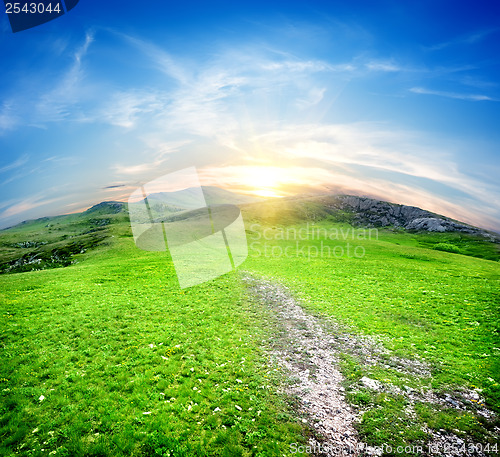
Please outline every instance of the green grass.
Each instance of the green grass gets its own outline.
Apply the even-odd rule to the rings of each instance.
[[[0,372],[1,416],[0,423],[1,455],[114,456],[126,455],[149,456],[254,456],[282,455],[292,442],[304,442],[304,428],[287,413],[289,406],[275,392],[262,341],[269,337],[264,315],[248,301],[237,274],[231,274],[191,289],[179,290],[171,261],[164,254],[136,250],[125,226],[114,227],[110,246],[102,246],[83,255],[80,263],[69,267],[0,276],[2,362]]]
[[[70,266],[46,263],[43,270],[0,275],[1,404],[0,421],[0,455],[125,456],[288,456],[291,442],[305,443],[308,432],[285,397],[275,392],[283,377],[269,364],[265,346],[274,331],[264,310],[253,302],[236,272],[189,289],[180,290],[168,254],[136,250],[124,213],[110,214],[103,212],[35,221],[0,233],[1,261],[5,265],[21,256],[66,249]],[[310,312],[334,318],[352,332],[375,337],[390,351],[384,364],[367,365],[353,355],[343,354],[341,363],[347,400],[365,412],[358,427],[362,439],[372,445],[423,442],[427,438],[422,426],[447,430],[478,443],[491,441],[492,423],[475,413],[482,406],[466,400],[467,411],[461,412],[441,406],[417,402],[410,415],[407,399],[396,392],[373,392],[358,385],[363,375],[397,387],[454,393],[462,388],[481,389],[487,407],[498,412],[500,404],[500,309],[498,246],[476,238],[453,234],[411,234],[398,231],[354,231],[344,222],[317,222],[316,228],[337,237],[312,237],[313,225],[292,225],[305,215],[286,205],[274,208],[289,226],[275,225],[273,211],[266,212],[264,227],[254,227],[255,213],[247,214],[250,251],[242,269],[286,283]],[[431,376],[412,376],[390,364],[394,357],[425,361],[431,368]],[[305,240],[282,239],[285,229],[310,230]],[[303,210],[319,217],[331,217],[312,204]],[[83,253],[72,252],[68,247],[77,242],[88,242]]]
[[[476,440],[490,440],[494,424],[483,419],[474,412],[480,405],[466,401],[470,410],[464,418],[451,408],[434,412],[417,410],[411,421],[404,413],[406,402],[403,395],[389,395],[360,390],[356,383],[363,375],[400,388],[429,389],[443,393],[463,389],[480,389],[488,408],[500,412],[500,266],[498,262],[433,249],[432,245],[440,240],[439,235],[380,231],[377,235],[360,229],[352,231],[349,226],[322,222],[315,226],[303,224],[295,226],[295,233],[290,227],[268,226],[249,226],[250,258],[246,264],[247,269],[287,284],[310,311],[317,314],[329,316],[351,328],[356,333],[375,336],[390,352],[386,365],[365,366],[358,360],[345,356],[343,367],[349,399],[362,408],[370,405],[359,427],[360,435],[368,442],[375,445],[386,443],[397,445],[423,439],[421,425],[449,429],[440,425],[443,421],[454,424],[455,433]],[[389,365],[392,356],[426,362],[431,368],[431,377],[407,375]],[[470,237],[468,244],[476,243],[475,252],[485,254],[492,253],[497,246]],[[454,236],[444,235],[440,239],[447,243]],[[337,234],[331,240],[325,233]],[[430,244],[429,248],[421,247],[426,243]]]
[[[78,261],[78,255],[96,247],[100,244],[105,242],[110,235],[109,227],[113,224],[128,224],[128,219],[125,213],[111,214],[100,214],[98,210],[94,212],[38,219],[26,222],[14,227],[0,232],[0,273],[14,273],[52,268],[65,267]]]

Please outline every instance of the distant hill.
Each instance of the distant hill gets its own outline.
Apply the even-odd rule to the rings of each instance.
[[[496,235],[483,229],[416,207],[392,203],[374,199],[347,195],[340,195],[325,201],[326,207],[338,210],[350,211],[353,216],[352,224],[357,225],[361,225],[371,227],[386,227],[390,226],[403,228],[409,231],[450,232],[459,232],[490,237]]]
[[[106,201],[95,205],[88,209],[81,214],[88,215],[96,215],[115,214],[127,211],[127,207],[126,203],[117,201]]]
[[[270,223],[285,224],[309,220],[316,221],[328,218],[337,222],[345,222],[360,227],[394,228],[406,230],[412,232],[460,233],[479,236],[495,242],[500,242],[500,235],[417,207],[409,206],[363,197],[348,195],[325,195],[321,196],[297,196],[269,201],[251,205],[246,209],[251,217]]]
[[[434,249],[458,249],[461,253],[498,261],[500,235],[415,207],[396,204],[368,198],[346,195],[300,196],[277,199],[265,199],[243,195],[208,185],[203,188],[205,199],[208,205],[236,204],[240,206],[246,223],[258,222],[262,224],[283,226],[308,222],[328,221],[346,223],[359,227],[376,227],[413,233],[421,239],[421,244]],[[78,261],[85,252],[107,244],[111,236],[131,236],[127,202],[110,201],[99,203],[80,213],[42,218],[23,222],[15,226],[0,231],[0,273],[11,273],[66,266]],[[195,188],[177,192],[153,194],[148,197],[149,205],[157,205],[157,211],[169,213],[175,218],[196,217],[197,211],[181,211],[198,202]],[[454,242],[455,247],[445,243]]]
[[[397,228],[415,232],[455,232],[481,236],[500,243],[500,235],[463,222],[416,207],[387,202],[370,198],[348,195],[329,195],[297,196],[282,198],[265,198],[240,194],[213,186],[202,186],[203,192],[207,206],[232,204],[245,207],[245,212],[248,217],[284,225],[301,221],[329,218],[338,222],[343,222],[362,227]],[[26,221],[4,230],[27,229],[33,227],[50,227],[53,223],[63,224],[67,221],[74,223],[77,219],[100,218],[105,216],[122,214],[125,216],[128,211],[128,203],[117,201],[107,201],[96,204],[82,213],[42,218]],[[198,188],[189,188],[179,191],[154,193],[147,197],[150,205],[159,205],[169,212],[174,212],[193,207],[198,202],[199,194]]]
[[[189,188],[180,191],[170,192],[163,192],[151,194],[147,197],[149,203],[153,204],[157,202],[182,209],[183,208],[191,208],[197,204],[199,200],[199,188]],[[236,205],[252,203],[263,201],[264,199],[257,197],[240,194],[213,186],[202,186],[203,192],[207,205],[235,204]]]

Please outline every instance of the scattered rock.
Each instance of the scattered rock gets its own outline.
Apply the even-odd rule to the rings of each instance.
[[[290,378],[290,383],[286,388],[286,393],[299,400],[301,413],[306,415],[302,422],[309,423],[316,433],[309,439],[311,447],[325,451],[322,455],[329,457],[337,456],[339,450],[358,456],[359,443],[358,436],[353,423],[358,419],[357,415],[346,402],[340,384],[344,378],[338,368],[338,361],[327,334],[317,318],[304,312],[284,287],[275,285],[267,281],[259,281],[249,277],[244,278],[253,294],[265,305],[269,306],[276,315],[281,330],[277,339],[272,342],[271,356],[278,365],[286,369]],[[373,453],[365,453],[365,455],[376,455]]]
[[[364,376],[360,380],[360,381],[364,386],[368,388],[376,391],[380,391],[382,389],[382,385],[383,384],[378,381]]]

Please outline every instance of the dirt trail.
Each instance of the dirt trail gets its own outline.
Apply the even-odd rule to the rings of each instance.
[[[296,397],[300,404],[299,408],[305,417],[304,421],[316,432],[309,440],[309,445],[316,450],[315,454],[328,457],[345,455],[354,456],[360,455],[360,443],[353,424],[357,419],[357,415],[344,399],[344,389],[341,385],[343,378],[338,368],[338,360],[334,346],[336,341],[327,332],[318,319],[304,311],[285,288],[267,281],[246,276],[244,280],[249,286],[252,293],[262,304],[268,306],[275,314],[278,331],[278,336],[272,343],[271,354],[277,364],[286,369],[289,374],[290,382],[286,389],[288,394]],[[363,449],[362,455],[375,455],[375,450]]]
[[[256,278],[247,273],[243,278],[252,296],[262,305],[269,309],[276,328],[276,335],[270,343],[270,355],[278,365],[286,370],[288,379],[285,388],[285,393],[297,399],[299,404],[298,411],[313,431],[309,441],[313,455],[318,457],[365,456],[381,455],[384,451],[379,447],[371,447],[360,441],[354,425],[359,419],[359,413],[346,402],[342,385],[343,377],[339,369],[339,354],[351,354],[364,366],[378,365],[394,369],[406,375],[430,379],[430,368],[424,361],[399,358],[391,355],[377,339],[347,332],[337,324],[327,319],[320,319],[306,312],[285,286],[266,280]],[[359,382],[362,387],[381,392],[404,396],[408,403],[407,411],[410,418],[415,404],[420,402],[454,408],[460,412],[468,410],[467,402],[480,400],[477,391],[449,391],[441,394],[430,389],[415,390],[405,386],[404,390],[389,383],[383,383],[363,376]],[[487,456],[480,449],[463,451],[465,441],[454,434],[443,430],[432,430],[424,427],[430,439],[428,452],[421,452],[420,455],[445,455],[450,457]],[[496,415],[484,407],[474,412],[491,420]],[[495,429],[494,433],[497,437],[500,430]],[[449,449],[444,454],[440,451],[444,449]]]

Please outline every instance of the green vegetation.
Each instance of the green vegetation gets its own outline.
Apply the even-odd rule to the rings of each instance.
[[[96,247],[110,236],[109,225],[119,223],[124,224],[128,223],[128,218],[121,205],[114,206],[110,204],[103,207],[96,207],[81,214],[44,218],[26,222],[7,230],[2,230],[0,238],[0,273],[13,273],[62,267],[68,266],[78,261],[78,255]]]
[[[370,231],[343,225],[321,222],[286,227],[253,225],[248,231],[251,250],[246,268],[285,284],[302,300],[307,309],[313,313],[332,317],[355,333],[376,337],[389,352],[384,363],[366,365],[358,358],[344,355],[343,369],[348,400],[366,410],[359,428],[360,435],[372,445],[390,444],[394,446],[424,439],[423,426],[452,431],[463,438],[481,442],[493,442],[492,431],[500,422],[487,420],[476,412],[484,406],[500,412],[500,267],[498,262],[424,248],[425,243],[434,247],[438,239],[450,240],[450,234],[408,234],[398,231]],[[468,412],[459,412],[451,407],[413,408],[409,412],[406,396],[397,392],[408,388],[444,396],[449,392],[468,408]],[[403,370],[392,361],[402,359],[430,366],[431,374],[427,375]],[[392,393],[372,391],[358,384],[363,375],[394,388]],[[469,237],[468,242],[481,257],[493,253],[498,245]],[[477,389],[485,399],[485,404],[467,398],[466,391]],[[459,238],[465,243],[466,235]]]
[[[308,431],[277,388],[283,377],[268,363],[265,343],[274,332],[265,310],[252,302],[237,272],[186,290],[179,289],[169,254],[141,251],[135,248],[125,212],[99,208],[93,212],[34,221],[0,233],[2,274],[0,278],[0,338],[2,345],[0,373],[0,455],[121,456],[288,456],[291,442],[306,443]],[[263,214],[247,209],[249,255],[243,269],[285,283],[313,314],[332,317],[350,332],[375,337],[388,351],[382,363],[366,364],[354,354],[344,354],[341,363],[347,400],[364,411],[359,430],[362,440],[374,445],[418,443],[427,440],[426,428],[446,430],[475,442],[492,442],[494,422],[476,413],[483,408],[500,412],[500,275],[498,245],[466,235],[354,230],[313,203],[299,211],[287,203]],[[403,389],[455,399],[468,408],[463,411],[432,402],[409,403]],[[373,391],[360,384],[364,376],[391,387],[392,391]],[[403,370],[397,360],[429,367],[431,373]],[[477,389],[485,404],[467,395]],[[40,263],[15,262],[35,255]],[[317,224],[296,223],[309,218]],[[53,261],[56,254],[65,261]],[[293,238],[306,232],[304,239]]]
[[[232,274],[186,290],[179,289],[171,260],[163,253],[146,252],[136,249],[126,224],[115,224],[108,229],[113,236],[93,250],[79,256],[79,263],[69,267],[0,275],[0,285],[2,361],[0,371],[1,416],[0,423],[0,455],[117,456],[187,456],[200,455],[235,456],[281,456],[292,442],[304,442],[303,427],[288,413],[289,407],[276,393],[270,378],[273,373],[262,347],[262,341],[269,337],[264,314],[248,301],[237,275]]]

